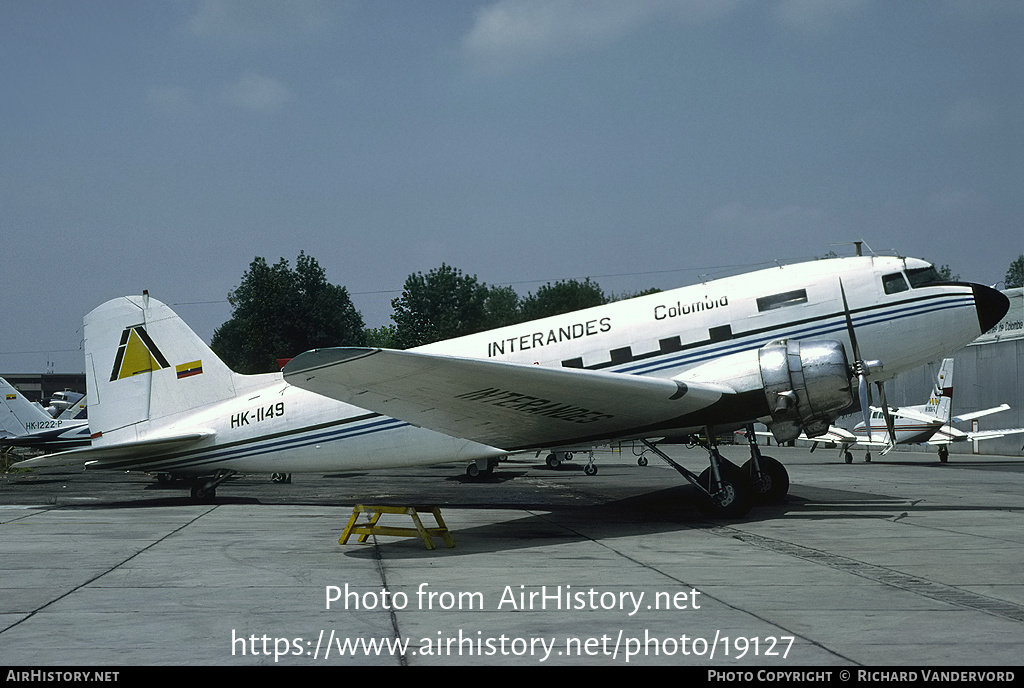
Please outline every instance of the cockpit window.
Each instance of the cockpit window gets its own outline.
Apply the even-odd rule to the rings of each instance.
[[[884,290],[886,294],[893,294],[908,290],[910,288],[904,278],[902,273],[892,273],[894,274],[884,275],[882,278]]]
[[[926,268],[920,268],[906,271],[912,288],[918,288],[943,281],[937,270],[934,267],[930,266]]]

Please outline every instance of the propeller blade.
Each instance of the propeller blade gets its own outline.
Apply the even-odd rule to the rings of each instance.
[[[865,374],[861,373],[858,376],[858,392],[860,404],[868,440],[873,441],[870,411],[871,402],[870,397],[870,389]]]
[[[862,361],[854,327],[852,322],[852,318],[842,281],[840,278],[839,282],[844,311],[847,329],[853,351],[854,365],[858,367],[862,367]],[[858,373],[863,371],[857,370]]]
[[[852,372],[858,376],[858,391],[863,419],[869,442],[873,440],[872,428],[870,415],[871,393],[868,377],[871,368],[876,366],[880,368],[880,364],[875,360],[870,367],[862,358],[856,334],[842,280],[840,278],[839,282],[847,329],[853,351],[854,362]]]
[[[893,448],[896,444],[896,440],[894,428],[894,424],[886,398],[884,389],[884,385],[882,381],[877,381],[876,384],[878,388],[881,403],[889,439],[889,446],[883,451],[883,455]]]

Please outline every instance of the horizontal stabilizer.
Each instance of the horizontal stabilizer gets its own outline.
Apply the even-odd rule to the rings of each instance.
[[[85,464],[89,467],[108,467],[102,464],[117,462],[119,468],[134,469],[144,468],[155,456],[165,454],[169,451],[187,446],[213,436],[214,431],[198,431],[192,433],[161,437],[97,447],[89,447],[51,454],[25,460],[17,463],[16,467],[21,468],[76,465]]]
[[[988,415],[1011,409],[1009,405],[1005,403],[999,406],[974,412],[957,415],[951,420],[954,422],[959,422],[971,420]]]
[[[333,348],[306,352],[291,360],[283,370],[287,383],[432,430],[508,450],[550,446],[650,432],[657,428],[673,427],[676,420],[710,406],[733,391],[724,387],[621,374],[452,357],[413,352],[362,348]]]

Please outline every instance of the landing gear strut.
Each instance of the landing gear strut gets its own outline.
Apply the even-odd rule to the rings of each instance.
[[[706,515],[718,518],[741,518],[748,512],[755,500],[763,502],[778,502],[783,500],[788,491],[790,483],[788,473],[783,465],[776,459],[760,454],[752,424],[746,428],[751,457],[741,468],[720,455],[712,428],[705,428],[704,439],[694,438],[695,443],[703,447],[709,454],[710,466],[697,476],[674,461],[648,440],[639,440],[643,445],[671,466],[699,490],[702,498],[699,508]]]
[[[710,440],[714,435],[706,429],[705,434],[708,439],[707,443],[698,441],[709,453],[710,467],[697,476],[673,460],[648,440],[642,439],[641,443],[672,467],[698,489],[702,498],[698,508],[708,516],[723,518],[739,518],[745,515],[751,507],[750,488],[740,469],[720,456],[715,443]]]
[[[787,470],[780,462],[769,456],[762,455],[757,444],[753,425],[749,424],[746,430],[751,457],[742,467],[743,474],[749,478],[756,499],[763,502],[774,503],[782,501],[788,492],[790,483]]]

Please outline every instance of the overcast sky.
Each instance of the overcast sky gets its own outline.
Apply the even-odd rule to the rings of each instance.
[[[846,243],[863,239],[875,252],[920,256],[973,281],[995,284],[1024,245],[1024,3],[1016,0],[491,0],[479,1],[259,0],[97,1],[0,0],[0,233],[4,269],[0,302],[0,372],[82,372],[81,318],[107,299],[144,290],[175,308],[206,341],[231,312],[226,300],[255,256],[294,261],[301,250],[319,260],[331,282],[347,286],[368,327],[386,324],[406,276],[448,263],[490,284],[513,284],[521,295],[555,279],[592,277],[610,292],[679,286],[772,263],[853,251]]]

